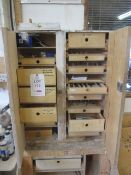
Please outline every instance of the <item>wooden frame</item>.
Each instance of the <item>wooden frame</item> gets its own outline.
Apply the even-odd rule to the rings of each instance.
[[[122,118],[123,108],[121,108],[124,103],[124,88],[120,90],[119,85],[126,82],[128,60],[129,50],[130,45],[129,41],[131,36],[131,27],[126,27],[126,28],[112,32],[108,33],[109,37],[108,60],[107,71],[109,71],[107,78],[108,87],[102,87],[104,88],[102,92],[107,95],[106,101],[107,103],[105,111],[106,129],[104,133],[92,138],[68,138],[66,135],[66,70],[66,61],[65,54],[66,36],[66,32],[56,31],[56,55],[57,77],[57,87],[58,125],[58,141],[55,136],[46,140],[31,141],[26,147],[27,152],[31,155],[32,159],[47,157],[53,157],[79,155],[97,155],[104,155],[109,168],[110,166],[111,168],[110,174],[113,175],[117,168],[120,135],[121,123]],[[6,54],[6,61],[8,72],[9,82],[8,80],[10,96],[14,136],[15,138],[16,151],[18,162],[18,168],[21,168],[22,161],[25,148],[23,126],[20,122],[19,111],[19,104],[18,89],[17,82],[16,69],[18,69],[18,60],[15,36],[15,32],[10,32],[4,29],[4,38]],[[92,94],[93,98],[100,99],[99,92],[95,93],[96,89],[92,93],[87,94],[87,98],[92,98]],[[101,164],[101,172],[105,171]],[[82,96],[76,97],[77,98],[84,98]],[[120,65],[116,70],[116,65]],[[104,159],[99,157],[99,161]]]

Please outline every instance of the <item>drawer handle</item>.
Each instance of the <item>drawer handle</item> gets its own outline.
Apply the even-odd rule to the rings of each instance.
[[[22,63],[20,62],[17,64],[22,65]]]
[[[85,56],[85,59],[88,59],[88,56]]]
[[[85,72],[89,71],[87,70],[89,69],[85,69]]]
[[[85,38],[85,42],[88,42],[88,38]]]
[[[84,96],[84,100],[85,99],[88,97]]]
[[[86,122],[85,127],[88,127],[88,123],[87,124]]]
[[[83,112],[86,112],[86,109],[83,109]]]
[[[60,163],[60,161],[57,161],[57,163]]]
[[[37,112],[36,115],[39,116],[40,114],[41,113]]]
[[[36,63],[39,64],[40,62],[41,61],[37,60]]]

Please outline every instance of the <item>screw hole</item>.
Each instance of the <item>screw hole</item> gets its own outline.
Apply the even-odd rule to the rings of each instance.
[[[85,41],[88,42],[88,38],[85,38]]]
[[[35,62],[39,64],[41,62],[38,60]]]
[[[89,71],[87,70],[89,69],[85,69],[85,72]]]
[[[38,113],[37,111],[36,115],[40,115],[39,111]]]
[[[85,59],[88,59],[88,56],[85,56]]]
[[[85,124],[86,128],[88,125],[89,124]]]
[[[86,112],[85,108],[84,110],[83,108],[83,112]]]
[[[88,97],[84,96],[84,100],[85,99]]]
[[[60,163],[60,161],[57,161],[57,163]]]

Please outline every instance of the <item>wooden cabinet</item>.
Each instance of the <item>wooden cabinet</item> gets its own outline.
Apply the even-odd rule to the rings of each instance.
[[[14,131],[18,168],[20,169],[22,164],[23,154],[25,150],[30,154],[33,160],[43,160],[41,164],[44,170],[52,169],[54,170],[73,169],[83,166],[82,158],[70,159],[65,159],[66,155],[72,157],[75,155],[83,156],[88,155],[99,155],[98,164],[102,162],[101,155],[104,155],[111,168],[111,175],[115,175],[114,171],[117,166],[117,162],[119,145],[119,135],[120,133],[125,91],[124,87],[126,82],[127,71],[130,46],[131,28],[128,27],[110,32],[93,32],[81,31],[77,32],[51,31],[27,31],[27,35],[33,37],[36,33],[45,45],[44,46],[37,42],[33,45],[23,46],[18,45],[15,32],[10,32],[4,29],[4,35],[5,51],[8,76],[9,93],[10,97],[10,105]],[[40,74],[44,75],[45,83],[45,95],[41,96],[31,96],[30,74]],[[42,136],[37,138],[37,130],[42,130]],[[58,164],[56,159],[60,157],[64,157]],[[100,175],[103,171],[98,168],[97,170]],[[36,169],[41,170],[37,163]],[[25,137],[28,130],[27,138]],[[49,134],[45,129],[49,130]],[[35,135],[35,139],[31,137]]]

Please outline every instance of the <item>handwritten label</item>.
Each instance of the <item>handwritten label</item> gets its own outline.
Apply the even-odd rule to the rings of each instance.
[[[45,96],[45,85],[44,74],[31,74],[30,77],[31,93],[31,96]]]

